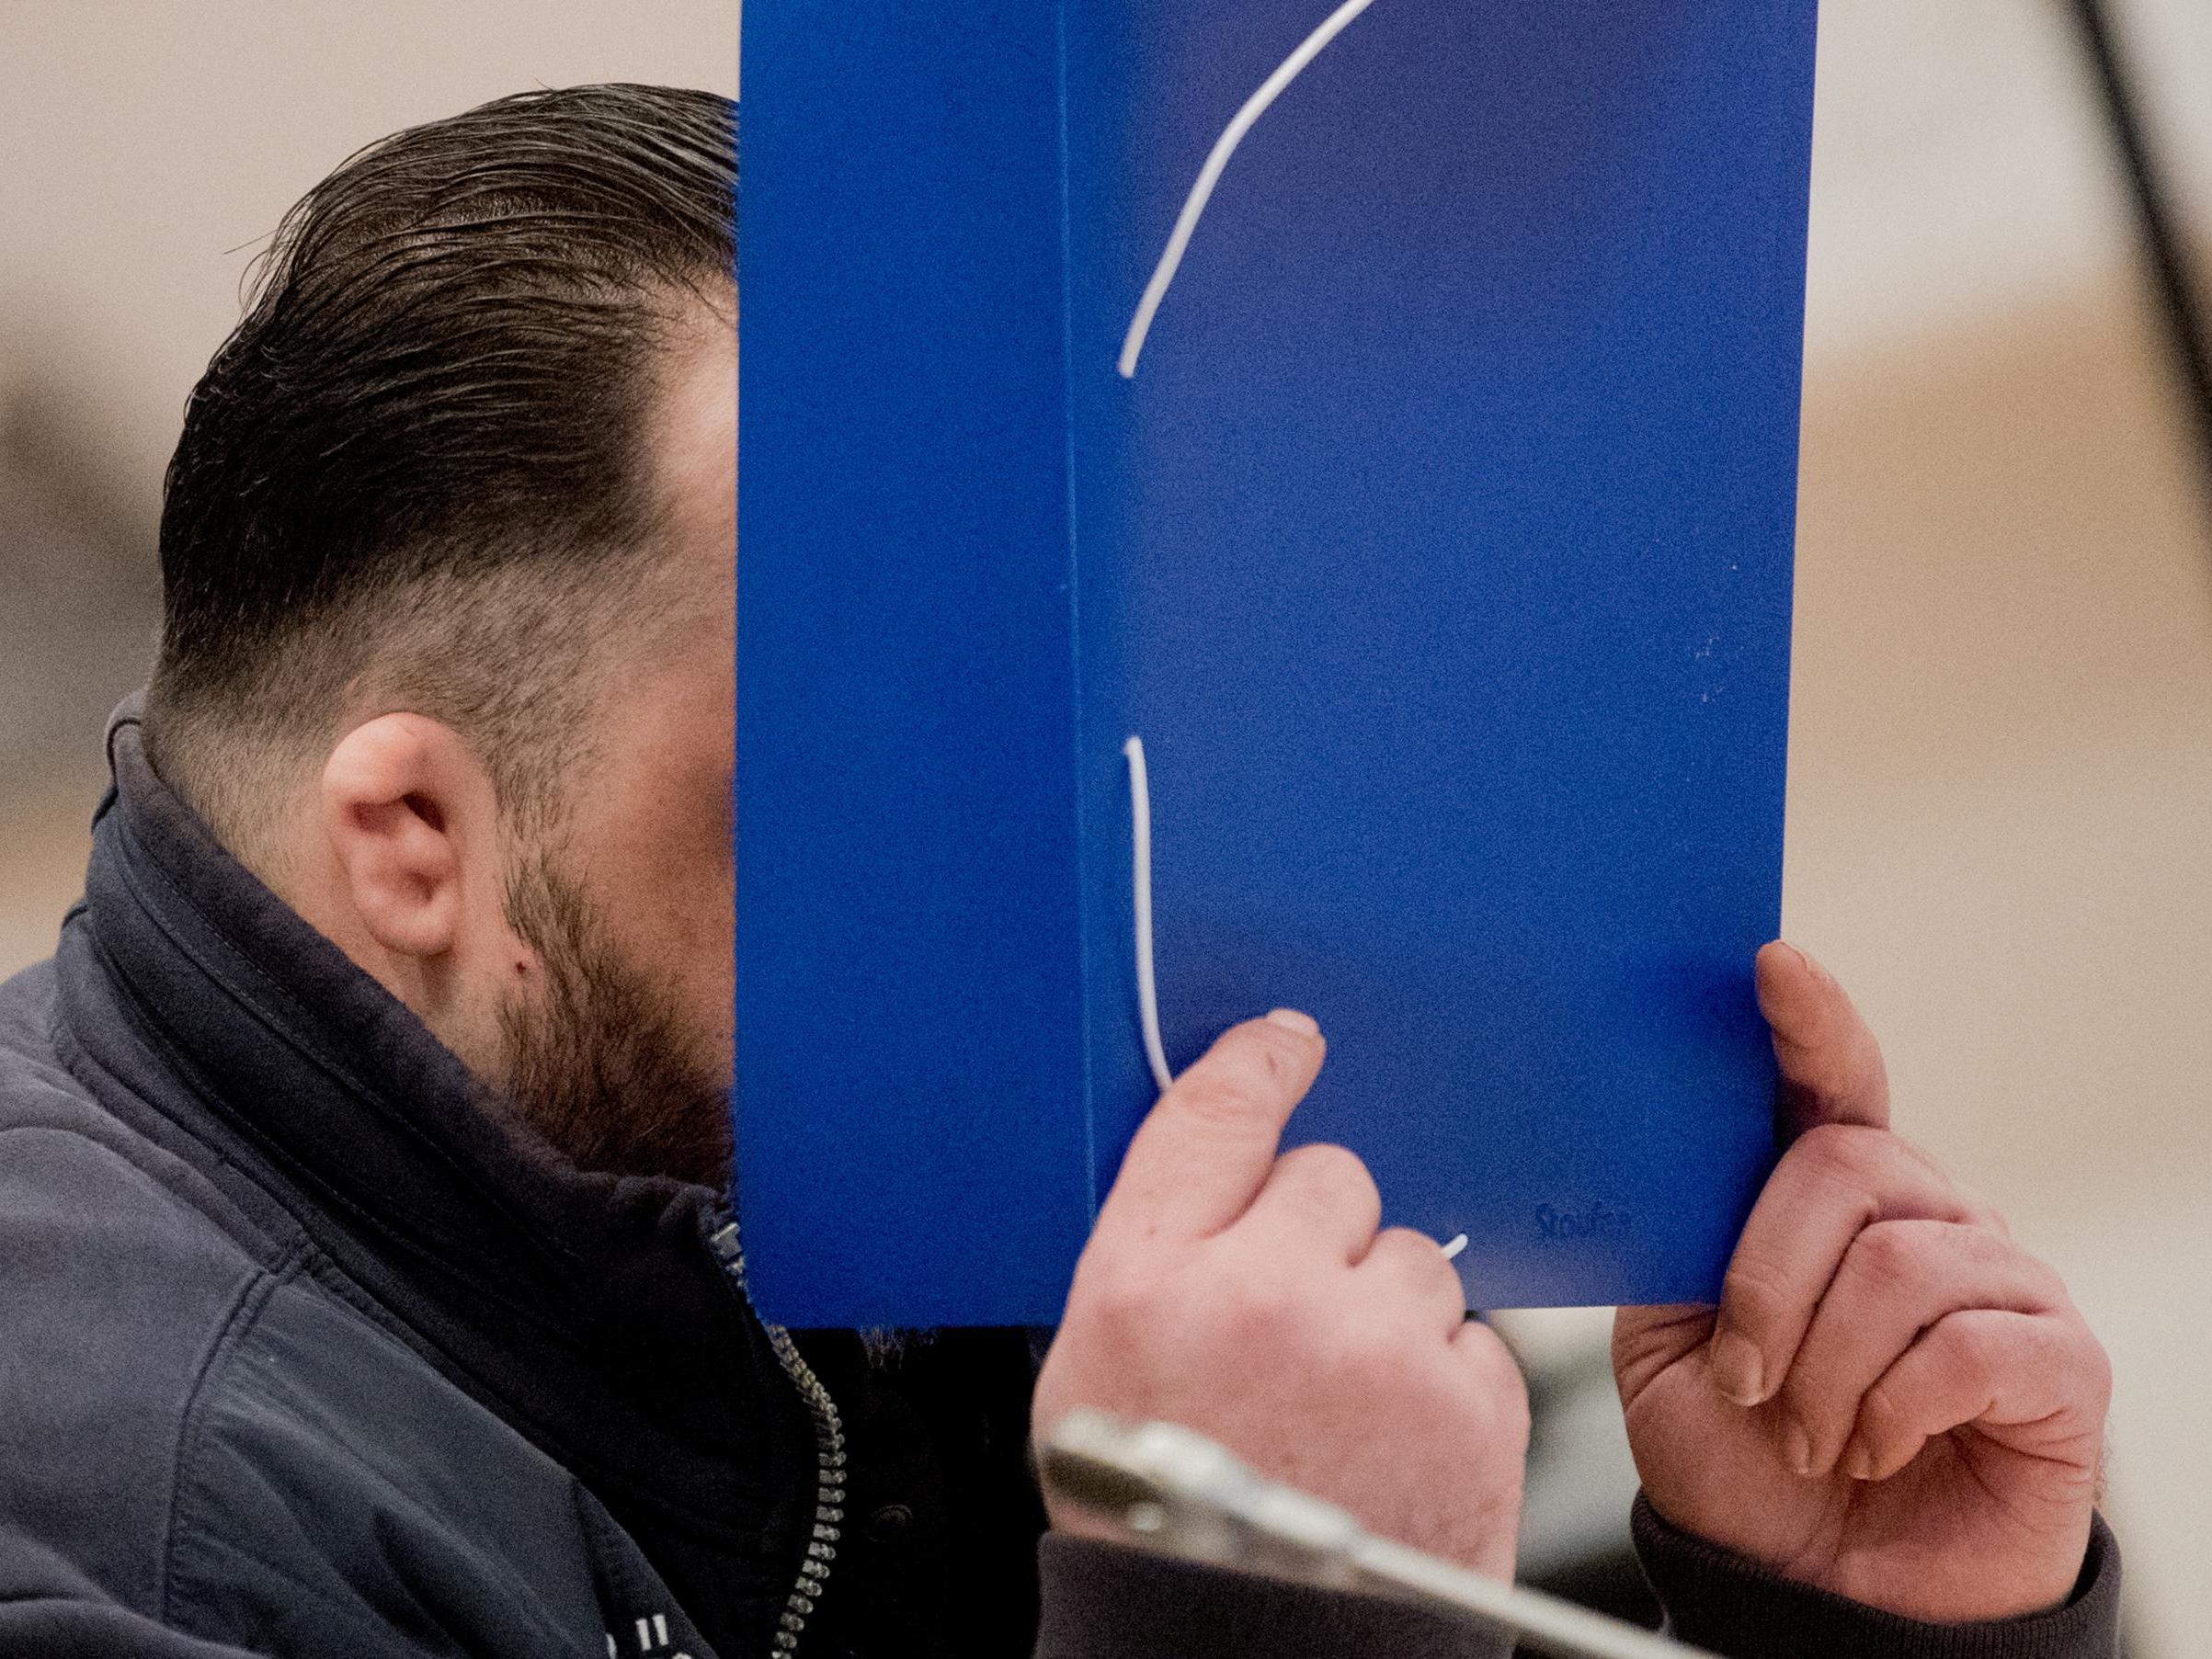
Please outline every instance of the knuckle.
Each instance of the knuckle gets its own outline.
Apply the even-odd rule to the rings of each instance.
[[[1933,1236],[1939,1238],[1944,1250],[1978,1266],[2015,1264],[2033,1268],[2040,1266],[2016,1248],[2006,1235],[1969,1220],[1953,1223],[1926,1222]]]
[[[1887,1378],[1876,1381],[1860,1401],[1857,1417],[1858,1427],[1877,1445],[1892,1442],[1910,1426],[1906,1406],[1896,1382]]]
[[[1854,1275],[1865,1280],[1876,1294],[1892,1292],[1917,1283],[1928,1275],[1927,1256],[1933,1242],[1924,1224],[1913,1222],[1876,1222],[1860,1232],[1846,1251],[1846,1263]]]
[[[1218,1071],[1177,1084],[1177,1108],[1191,1121],[1212,1130],[1239,1127],[1256,1115],[1256,1090],[1232,1074],[1224,1076]]]
[[[1857,1234],[1846,1253],[1846,1267],[1876,1296],[1923,1291],[1965,1276],[1967,1283],[1992,1273],[2009,1278],[2011,1271],[2021,1269],[2024,1259],[2007,1238],[1973,1224],[1921,1218],[1873,1222]],[[2043,1290],[2044,1278],[2029,1264],[2024,1277]]]
[[[1379,1189],[1363,1162],[1347,1148],[1330,1143],[1316,1143],[1297,1148],[1286,1157],[1297,1159],[1303,1166],[1302,1173],[1326,1192],[1345,1201],[1379,1202]]]
[[[1451,1346],[1461,1386],[1471,1390],[1488,1406],[1499,1433],[1517,1446],[1524,1446],[1529,1433],[1531,1414],[1526,1382],[1510,1350],[1496,1334],[1485,1326],[1472,1325],[1453,1339]]]
[[[2060,1274],[2048,1264],[2019,1248],[2006,1234],[1990,1235],[1993,1254],[2015,1264],[2039,1303],[2039,1310],[2058,1312],[2080,1324],[2084,1335],[2093,1342],[2085,1324],[2081,1324]]]
[[[2082,1346],[2081,1359],[2087,1388],[2088,1401],[2097,1419],[2102,1420],[2110,1403],[2114,1386],[2114,1374],[2110,1357],[2104,1346],[2083,1324],[2079,1330]]]
[[[1462,1295],[1459,1275],[1433,1239],[1413,1229],[1397,1225],[1379,1233],[1370,1254],[1382,1253],[1421,1293],[1450,1291],[1454,1298]]]
[[[1287,1074],[1287,1056],[1283,1052],[1281,1044],[1273,1039],[1258,1038],[1254,1062],[1264,1080],[1270,1093],[1277,1092],[1283,1086]]]
[[[1823,1122],[1807,1130],[1792,1143],[1786,1155],[1789,1161],[1805,1167],[1827,1169],[1834,1166],[1850,1142],[1852,1126]]]
[[[2001,1366],[2000,1346],[1993,1333],[1991,1318],[1982,1310],[1962,1310],[1946,1314],[1931,1326],[1924,1340],[1931,1350],[1931,1358],[1943,1375],[1970,1388],[1984,1388],[1994,1379]]]
[[[1946,1187],[1950,1186],[1949,1178],[1933,1154],[1919,1144],[1892,1131],[1878,1131],[1886,1142],[1886,1151],[1898,1161],[1911,1165],[1923,1173],[1933,1176]]]
[[[1984,1192],[1963,1183],[1953,1182],[1953,1187],[1967,1222],[2010,1242],[2012,1235],[2006,1218]]]
[[[1394,1225],[1380,1232],[1377,1235],[1373,1249],[1385,1251],[1395,1256],[1402,1255],[1408,1267],[1418,1267],[1425,1256],[1442,1263],[1442,1254],[1426,1235],[1404,1225]]]
[[[1733,1261],[1725,1274],[1721,1300],[1730,1324],[1754,1333],[1786,1318],[1793,1301],[1780,1269],[1761,1258]]]
[[[1311,1040],[1267,1019],[1248,1020],[1235,1028],[1235,1049],[1249,1056],[1252,1066],[1273,1084],[1279,1085],[1290,1076],[1304,1057]]]
[[[1887,1132],[1858,1124],[1829,1123],[1816,1126],[1798,1138],[1788,1154],[1802,1169],[1824,1185],[1858,1188],[1865,1187],[1880,1164]]]
[[[2081,1403],[2101,1419],[2109,1403],[2114,1384],[2113,1368],[2109,1353],[2071,1303],[2065,1303],[2036,1322],[2046,1337],[2044,1363],[2058,1373],[2076,1380]]]
[[[1248,1119],[1279,1106],[1303,1086],[1304,1070],[1310,1062],[1314,1040],[1264,1020],[1252,1020],[1234,1028],[1169,1090],[1169,1096],[1199,1114],[1224,1112],[1230,1118]]]

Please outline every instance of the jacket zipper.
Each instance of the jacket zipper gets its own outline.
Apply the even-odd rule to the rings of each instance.
[[[832,1396],[797,1348],[786,1327],[761,1322],[773,1353],[813,1416],[817,1451],[817,1478],[815,1517],[795,1585],[789,1593],[773,1642],[773,1653],[783,1656],[793,1653],[825,1587],[837,1553],[846,1494],[846,1452],[840,1418]],[[737,1223],[733,1220],[710,1235],[714,1256],[749,1305],[743,1250]]]

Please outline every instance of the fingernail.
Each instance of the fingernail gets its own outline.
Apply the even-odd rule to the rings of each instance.
[[[1716,1385],[1722,1394],[1735,1403],[1747,1407],[1758,1404],[1762,1398],[1762,1358],[1756,1345],[1744,1335],[1725,1328],[1714,1339],[1710,1366]]]
[[[1793,1421],[1785,1424],[1784,1440],[1784,1454],[1787,1466],[1799,1476],[1808,1476],[1811,1471],[1812,1457],[1809,1435],[1804,1427]]]
[[[1840,1465],[1841,1470],[1849,1479],[1864,1482],[1873,1479],[1874,1460],[1871,1449],[1862,1445],[1854,1444],[1846,1453]]]
[[[1307,1037],[1317,1036],[1319,1029],[1317,1022],[1311,1017],[1300,1011],[1285,1008],[1280,1008],[1270,1011],[1265,1017],[1268,1022]]]

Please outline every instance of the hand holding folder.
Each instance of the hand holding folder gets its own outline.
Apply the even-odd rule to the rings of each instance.
[[[2054,1271],[2013,1244],[2001,1217],[1891,1131],[1885,1064],[1874,1036],[1834,979],[1788,945],[1773,944],[1759,957],[1759,993],[1773,1033],[1792,1144],[1763,1189],[1735,1253],[1720,1307],[1624,1308],[1617,1316],[1613,1352],[1632,1447],[1649,1499],[1672,1523],[1821,1588],[1921,1620],[1953,1623],[2014,1617],[2063,1604],[2081,1572],[2100,1476],[2110,1365]]]
[[[1038,1381],[1033,1416],[1045,1428],[1076,1404],[1182,1423],[1234,1447],[1262,1472],[1350,1509],[1369,1528],[1499,1578],[1511,1577],[1528,1424],[1526,1394],[1512,1358],[1488,1326],[1465,1320],[1458,1278],[1435,1240],[1401,1227],[1378,1232],[1381,1200],[1365,1167],[1344,1148],[1312,1144],[1280,1153],[1283,1131],[1322,1068],[1325,1043],[1305,1015],[1283,1011],[1235,1027],[1177,1079],[1137,1131],[1077,1271],[1061,1330]]]
[[[1510,1357],[1483,1324],[1461,1324],[1439,1245],[1405,1229],[1378,1232],[1374,1187],[1355,1157],[1330,1146],[1278,1151],[1284,1127],[1319,1072],[1324,1048],[1304,1017],[1282,1012],[1235,1028],[1179,1078],[1137,1132],[1082,1264],[1034,1405],[1056,1526],[1086,1533],[1146,1502],[1159,1514],[1155,1547],[1309,1582],[1420,1596],[1531,1632],[1547,1653],[1622,1655],[1659,1652],[1656,1640],[1510,1590],[1527,1427],[1525,1395]],[[2000,1219],[1888,1130],[1888,1094],[1879,1046],[1836,982],[1790,946],[1773,944],[1757,965],[1795,1142],[1766,1186],[1735,1256],[1722,1307],[1624,1308],[1614,1351],[1630,1440],[1649,1502],[1669,1526],[1790,1582],[1912,1620],[1952,1626],[2018,1619],[2065,1607],[2088,1560],[2110,1375],[2104,1357],[2053,1273],[2012,1244]],[[1145,1437],[1100,1427],[1097,1414],[1196,1432],[1245,1468],[1177,1455],[1146,1463]],[[1335,1515],[1286,1514],[1252,1477],[1294,1485]],[[1157,1476],[1161,1491],[1116,1496],[1115,1480]],[[1076,1478],[1054,1483],[1055,1454]]]

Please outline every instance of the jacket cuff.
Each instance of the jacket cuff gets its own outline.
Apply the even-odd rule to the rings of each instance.
[[[1671,1525],[1639,1494],[1631,1517],[1635,1542],[1647,1576],[1667,1613],[1670,1634],[1732,1659],[2114,1659],[2118,1652],[2119,1557],[2115,1541],[2101,1517],[2095,1517],[2081,1576],[2067,1604],[2042,1613],[1995,1621],[1954,1625],[1920,1622],[1784,1578],[1764,1567]]]
[[[1042,1607],[1036,1659],[1508,1659],[1511,1641],[1475,1623],[1363,1593],[1323,1589],[1053,1531],[1040,1544]]]

